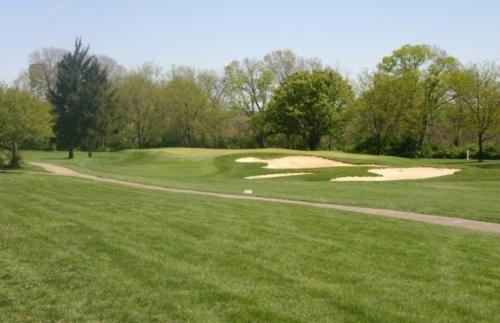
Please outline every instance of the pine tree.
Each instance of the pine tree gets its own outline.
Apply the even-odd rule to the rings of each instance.
[[[48,98],[55,108],[56,119],[54,131],[59,142],[68,149],[68,158],[74,158],[73,149],[81,143],[84,134],[83,123],[83,117],[82,90],[85,85],[85,77],[92,62],[92,57],[88,56],[89,47],[82,47],[81,39],[75,40],[75,48],[73,52],[66,54],[58,64],[58,72],[56,84],[53,90],[49,91]]]
[[[113,117],[115,94],[106,68],[100,66],[95,56],[90,56],[88,47],[83,48],[81,40],[76,39],[74,52],[66,54],[58,64],[58,72],[56,86],[49,93],[49,99],[55,107],[56,119],[54,130],[59,143],[68,149],[68,158],[74,158],[73,149],[85,142],[87,146],[90,158],[92,154],[93,148],[97,139],[104,136],[109,130]]]
[[[83,135],[86,142],[89,157],[92,157],[92,153],[95,145],[98,139],[103,139],[111,131],[114,124],[116,102],[116,92],[112,85],[106,68],[101,66],[96,59],[94,59],[85,74],[85,82],[82,88],[81,97],[83,115],[82,120]]]

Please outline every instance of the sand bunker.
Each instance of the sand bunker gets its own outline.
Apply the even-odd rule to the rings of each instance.
[[[289,157],[284,157],[272,159],[263,159],[252,157],[239,158],[235,162],[242,163],[263,163],[268,164],[263,168],[272,169],[311,169],[316,168],[339,167],[352,167],[358,165],[353,165],[319,157],[309,156],[287,156]]]
[[[330,181],[386,181],[407,180],[424,179],[443,176],[455,174],[453,173],[460,171],[459,169],[433,168],[429,167],[414,167],[412,168],[394,168],[374,169],[370,169],[369,172],[381,176],[369,177],[354,176],[335,178]]]
[[[298,173],[282,173],[272,174],[260,175],[245,177],[245,179],[260,179],[273,178],[284,177],[295,176],[308,175],[313,173],[300,172]]]
[[[424,179],[449,175],[459,171],[459,169],[436,168],[426,167],[415,167],[411,168],[382,168],[370,169],[369,172],[380,176],[351,176],[332,179],[331,181],[385,181],[408,180]],[[342,167],[365,167],[369,166],[376,167],[385,167],[377,165],[357,165],[340,162],[324,158],[312,156],[289,156],[272,159],[264,159],[253,157],[240,158],[235,161],[239,163],[262,163],[267,165],[263,168],[272,169],[310,169],[319,168]],[[306,175],[312,173],[280,173],[278,174],[269,174],[245,177],[245,179],[259,179]]]

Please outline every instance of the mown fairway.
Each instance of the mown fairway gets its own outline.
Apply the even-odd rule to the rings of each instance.
[[[500,161],[489,161],[481,164],[474,161],[450,160],[412,159],[351,154],[336,152],[320,152],[312,153],[277,149],[255,150],[222,150],[173,148],[153,150],[131,150],[109,153],[98,153],[91,160],[82,153],[73,161],[66,160],[65,152],[26,152],[27,159],[43,161],[66,166],[82,172],[159,185],[240,194],[247,188],[252,188],[257,195],[400,210],[473,219],[500,223]],[[337,168],[306,170],[315,174],[305,176],[259,180],[245,180],[244,176],[283,172],[283,170],[264,170],[262,164],[236,164],[235,159],[248,156],[265,157],[274,157],[294,155],[312,154],[355,164],[373,164],[408,167],[415,166],[424,166],[458,168],[463,169],[455,175],[423,180],[367,183],[353,182],[328,182],[333,177],[356,175],[368,175],[367,170],[374,167],[348,168]]]
[[[225,321],[424,321],[431,322],[468,321],[497,321],[500,304],[500,236],[444,227],[306,207],[217,199],[139,190],[115,185],[55,176],[11,173],[0,175],[0,321]],[[247,170],[228,170],[226,175],[217,173],[217,163],[198,169],[197,156],[186,157],[184,162],[161,166],[158,160],[167,160],[163,155],[150,157],[151,166],[146,166],[147,157],[138,158],[137,152],[99,155],[89,166],[118,172],[130,169],[152,181],[154,170],[164,170],[157,181],[182,185],[179,170],[193,170],[185,174],[188,185],[194,185],[194,178],[208,177],[202,185],[208,187],[210,176],[216,185],[235,182],[232,188],[238,187],[237,175]],[[280,181],[299,188],[320,182]],[[78,155],[77,164],[87,160]]]

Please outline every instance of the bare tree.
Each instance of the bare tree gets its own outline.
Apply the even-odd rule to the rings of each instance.
[[[285,49],[283,50],[278,50],[274,51],[264,56],[264,61],[266,68],[273,72],[277,82],[280,83],[284,81],[288,77],[299,70],[299,59],[293,51],[289,49]]]
[[[104,55],[99,55],[97,56],[96,56],[98,63],[102,66],[106,68],[110,80],[115,81],[124,76],[126,72],[126,68],[122,65],[120,64],[114,59],[108,56]]]
[[[229,95],[233,103],[241,108],[249,117],[258,112],[264,111],[271,97],[273,87],[274,75],[270,70],[266,69],[264,63],[260,61],[252,59],[244,59],[241,63],[238,61],[234,61],[225,68],[225,80]]]
[[[59,48],[47,47],[33,52],[30,56],[30,64],[28,69],[28,73],[31,91],[36,95],[40,97],[45,97],[48,91],[52,90],[56,82],[57,74],[57,64],[64,56],[69,51]]]

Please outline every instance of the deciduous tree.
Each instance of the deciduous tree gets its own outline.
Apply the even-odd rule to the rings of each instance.
[[[145,65],[140,68],[125,75],[120,82],[118,92],[118,102],[124,118],[123,123],[125,127],[130,123],[136,144],[140,148],[145,148],[147,144],[156,141],[160,134],[164,116],[160,110],[160,85],[157,81],[158,76],[157,69],[149,65]]]
[[[414,107],[417,113],[414,120],[415,130],[415,150],[420,149],[425,139],[429,129],[433,124],[440,108],[445,104],[451,100],[449,78],[451,73],[458,69],[458,61],[454,58],[446,54],[443,50],[426,45],[406,45],[395,51],[390,56],[384,57],[382,61],[378,66],[379,71],[387,73],[394,76],[401,76],[409,74],[417,76],[419,80],[419,84],[415,85],[422,88],[424,97],[419,106]]]
[[[454,88],[457,96],[457,100],[465,109],[466,118],[467,122],[476,136],[478,147],[478,157],[479,161],[483,161],[484,155],[483,149],[484,143],[500,134],[500,67],[491,62],[483,62],[483,63],[471,65],[464,69],[455,80]]]
[[[10,167],[19,167],[18,148],[26,139],[39,140],[45,140],[53,134],[51,129],[53,121],[50,105],[46,102],[39,99],[26,92],[16,89],[4,89],[0,88],[0,142],[4,147],[10,151]]]
[[[69,52],[60,48],[47,47],[33,52],[30,56],[30,64],[28,69],[29,85],[32,93],[44,99],[48,94],[51,89],[52,90],[56,83],[58,73],[57,68],[58,63],[63,59],[64,55]]]
[[[267,120],[275,132],[301,136],[310,150],[316,150],[322,137],[332,133],[335,127],[343,127],[341,120],[342,111],[353,101],[353,91],[347,81],[338,73],[333,70],[302,72],[296,73],[286,79],[277,90],[267,112]]]

